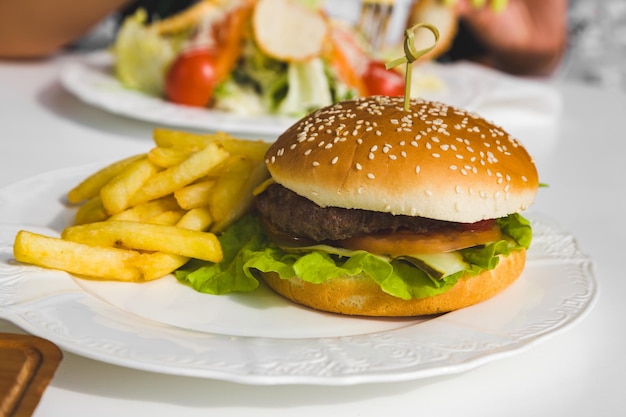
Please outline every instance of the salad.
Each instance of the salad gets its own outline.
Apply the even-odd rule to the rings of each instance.
[[[183,105],[205,107],[245,115],[272,114],[299,118],[317,108],[360,95],[383,94],[401,96],[404,92],[404,77],[400,72],[385,69],[384,63],[375,57],[356,31],[348,24],[331,19],[324,11],[318,0],[203,0],[181,14],[149,23],[147,13],[142,10],[124,20],[112,47],[115,75],[124,86]]]

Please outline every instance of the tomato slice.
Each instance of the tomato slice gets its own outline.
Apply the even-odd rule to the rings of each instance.
[[[449,252],[496,241],[501,238],[501,230],[497,224],[493,224],[490,228],[478,230],[453,230],[444,232],[434,232],[422,234],[418,234],[407,232],[399,232],[387,234],[375,234],[350,238],[337,242],[341,246],[353,250],[362,250],[381,255],[388,255],[394,257],[405,255]]]
[[[405,83],[404,76],[398,72],[392,69],[386,69],[385,64],[381,61],[372,60],[369,64],[363,76],[363,80],[367,89],[369,95],[404,96],[405,88]]]

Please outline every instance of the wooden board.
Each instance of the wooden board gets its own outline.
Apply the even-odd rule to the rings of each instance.
[[[27,335],[0,333],[0,417],[26,417],[31,415],[39,402],[40,398],[55,372],[62,358],[62,351],[51,342],[41,338]]]

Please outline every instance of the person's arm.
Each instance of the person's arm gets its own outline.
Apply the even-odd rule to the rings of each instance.
[[[477,9],[471,6],[471,0],[458,0],[457,10],[461,18],[487,50],[484,60],[489,65],[510,73],[524,75],[543,75],[551,73],[559,64],[567,45],[567,0],[509,0],[505,10],[496,13],[489,7]]]
[[[91,0],[87,1],[73,0],[0,0],[0,58],[33,58],[44,57],[53,53],[62,47],[78,39],[108,15],[130,1],[128,0]]]

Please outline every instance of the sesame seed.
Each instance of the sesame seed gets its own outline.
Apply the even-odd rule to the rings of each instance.
[[[315,167],[321,166],[320,165],[318,161],[317,161],[313,161],[312,165]]]
[[[367,178],[371,179],[375,179],[375,178],[374,174],[370,173],[368,173],[367,176]]]
[[[339,158],[337,157],[339,156],[335,156],[331,161],[331,164],[334,165],[337,163]]]

